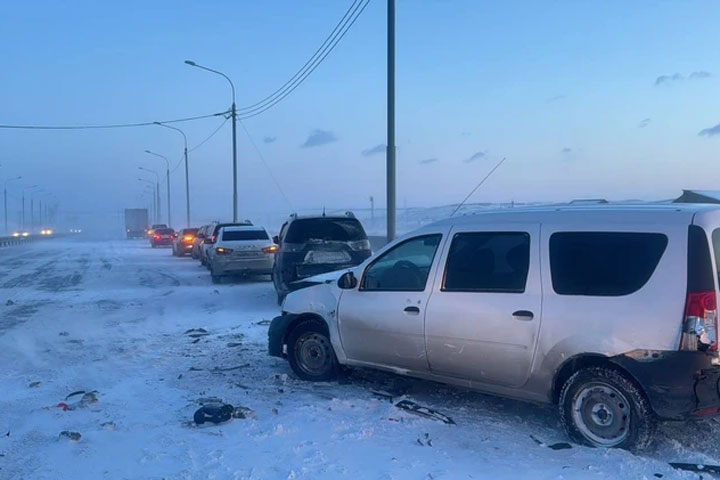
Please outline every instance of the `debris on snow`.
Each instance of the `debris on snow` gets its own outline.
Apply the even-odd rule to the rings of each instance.
[[[209,332],[203,328],[192,328],[185,331],[184,334],[187,335],[192,338],[199,338],[200,337],[209,335]]]
[[[29,384],[29,388],[36,388],[40,386],[41,384],[41,382],[39,381],[34,381]]]
[[[541,447],[546,447],[552,450],[560,450],[571,449],[572,445],[566,442],[559,442],[552,444],[548,444],[544,442],[533,435],[529,434],[530,438]]]
[[[701,464],[691,463],[674,462],[670,462],[669,465],[674,468],[678,470],[691,471],[689,472],[701,473],[720,474],[720,465]]]
[[[446,424],[456,425],[453,419],[435,410],[420,405],[410,400],[404,399],[395,404],[396,407],[414,414],[427,418],[441,421]]]
[[[227,404],[209,404],[203,406],[195,412],[193,417],[194,421],[198,426],[207,422],[217,424],[226,422],[233,418],[234,406]]]
[[[60,438],[66,438],[72,441],[76,442],[80,440],[82,436],[79,432],[69,431],[62,431],[59,435]]]
[[[16,305],[15,304],[15,302],[10,299],[8,299],[5,305],[8,306]]]

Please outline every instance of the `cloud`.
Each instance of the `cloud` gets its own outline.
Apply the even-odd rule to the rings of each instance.
[[[417,163],[424,164],[428,164],[436,162],[440,159],[434,157],[433,158],[429,158],[417,161],[419,162]]]
[[[480,160],[486,157],[486,152],[480,151],[478,151],[468,158],[463,161],[466,163],[470,163],[475,161]]]
[[[638,128],[644,128],[648,126],[651,122],[651,120],[650,118],[646,118],[642,120],[641,120],[638,125]]]
[[[675,82],[680,81],[684,79],[683,75],[679,73],[677,73],[670,75],[662,75],[656,78],[654,85],[658,86]]]
[[[306,140],[301,146],[303,148],[307,148],[320,146],[335,142],[337,138],[333,132],[319,129],[312,131]]]
[[[709,78],[713,75],[709,72],[705,71],[695,71],[690,74],[689,78],[692,79],[700,79]]]
[[[656,86],[667,85],[679,82],[687,79],[690,80],[695,80],[704,79],[712,77],[712,75],[709,71],[693,71],[686,77],[680,73],[676,73],[669,75],[662,75],[656,78],[654,85]]]
[[[566,98],[566,95],[556,95],[546,99],[547,104],[548,103],[551,103],[562,100]]]
[[[263,142],[267,144],[274,143],[277,139],[277,137],[271,137],[267,136],[263,138]]]
[[[561,151],[561,153],[566,154],[572,153],[572,148],[568,147],[564,147]]]
[[[712,137],[715,136],[720,135],[720,123],[716,125],[702,130],[697,134],[700,136]]]
[[[370,156],[383,153],[386,151],[386,145],[384,144],[380,144],[373,147],[366,149],[362,150],[361,154],[364,156]]]

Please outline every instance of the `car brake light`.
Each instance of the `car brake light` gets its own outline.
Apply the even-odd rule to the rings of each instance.
[[[273,254],[277,252],[278,250],[278,246],[276,245],[270,245],[272,246],[265,247],[261,250],[265,253],[268,254]]]
[[[688,292],[686,306],[685,319],[681,345],[681,350],[705,350],[716,351],[718,348],[718,321],[717,300],[716,291]]]
[[[194,237],[191,235],[185,235],[183,238],[183,239],[185,242],[189,242],[193,241]]]
[[[155,235],[154,238],[155,240],[159,240],[161,239],[161,235]]]
[[[233,251],[234,250],[230,249],[222,247],[218,247],[215,252],[221,255],[226,255],[232,253]]]

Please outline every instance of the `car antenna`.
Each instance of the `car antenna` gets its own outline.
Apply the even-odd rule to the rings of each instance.
[[[454,215],[476,191],[492,174],[506,159],[506,157],[503,157],[486,175],[473,189],[463,200],[455,209],[451,214],[450,217],[454,216]]]

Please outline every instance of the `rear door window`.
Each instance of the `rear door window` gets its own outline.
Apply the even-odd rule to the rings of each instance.
[[[668,240],[666,235],[657,233],[613,232],[557,232],[550,237],[550,264],[553,290],[560,295],[619,296],[631,294],[643,287],[651,277],[667,246]]]
[[[292,222],[289,227],[284,241],[288,243],[305,243],[312,240],[318,240],[348,242],[365,240],[367,237],[359,221],[351,218],[309,218],[305,219],[299,219]]]
[[[530,235],[525,232],[467,232],[454,235],[447,258],[445,274],[442,290],[461,292],[495,292],[524,293],[528,274],[530,253]]]
[[[262,230],[233,230],[227,231],[223,230],[222,235],[222,241],[240,241],[263,240],[269,240],[269,237],[266,231]]]

